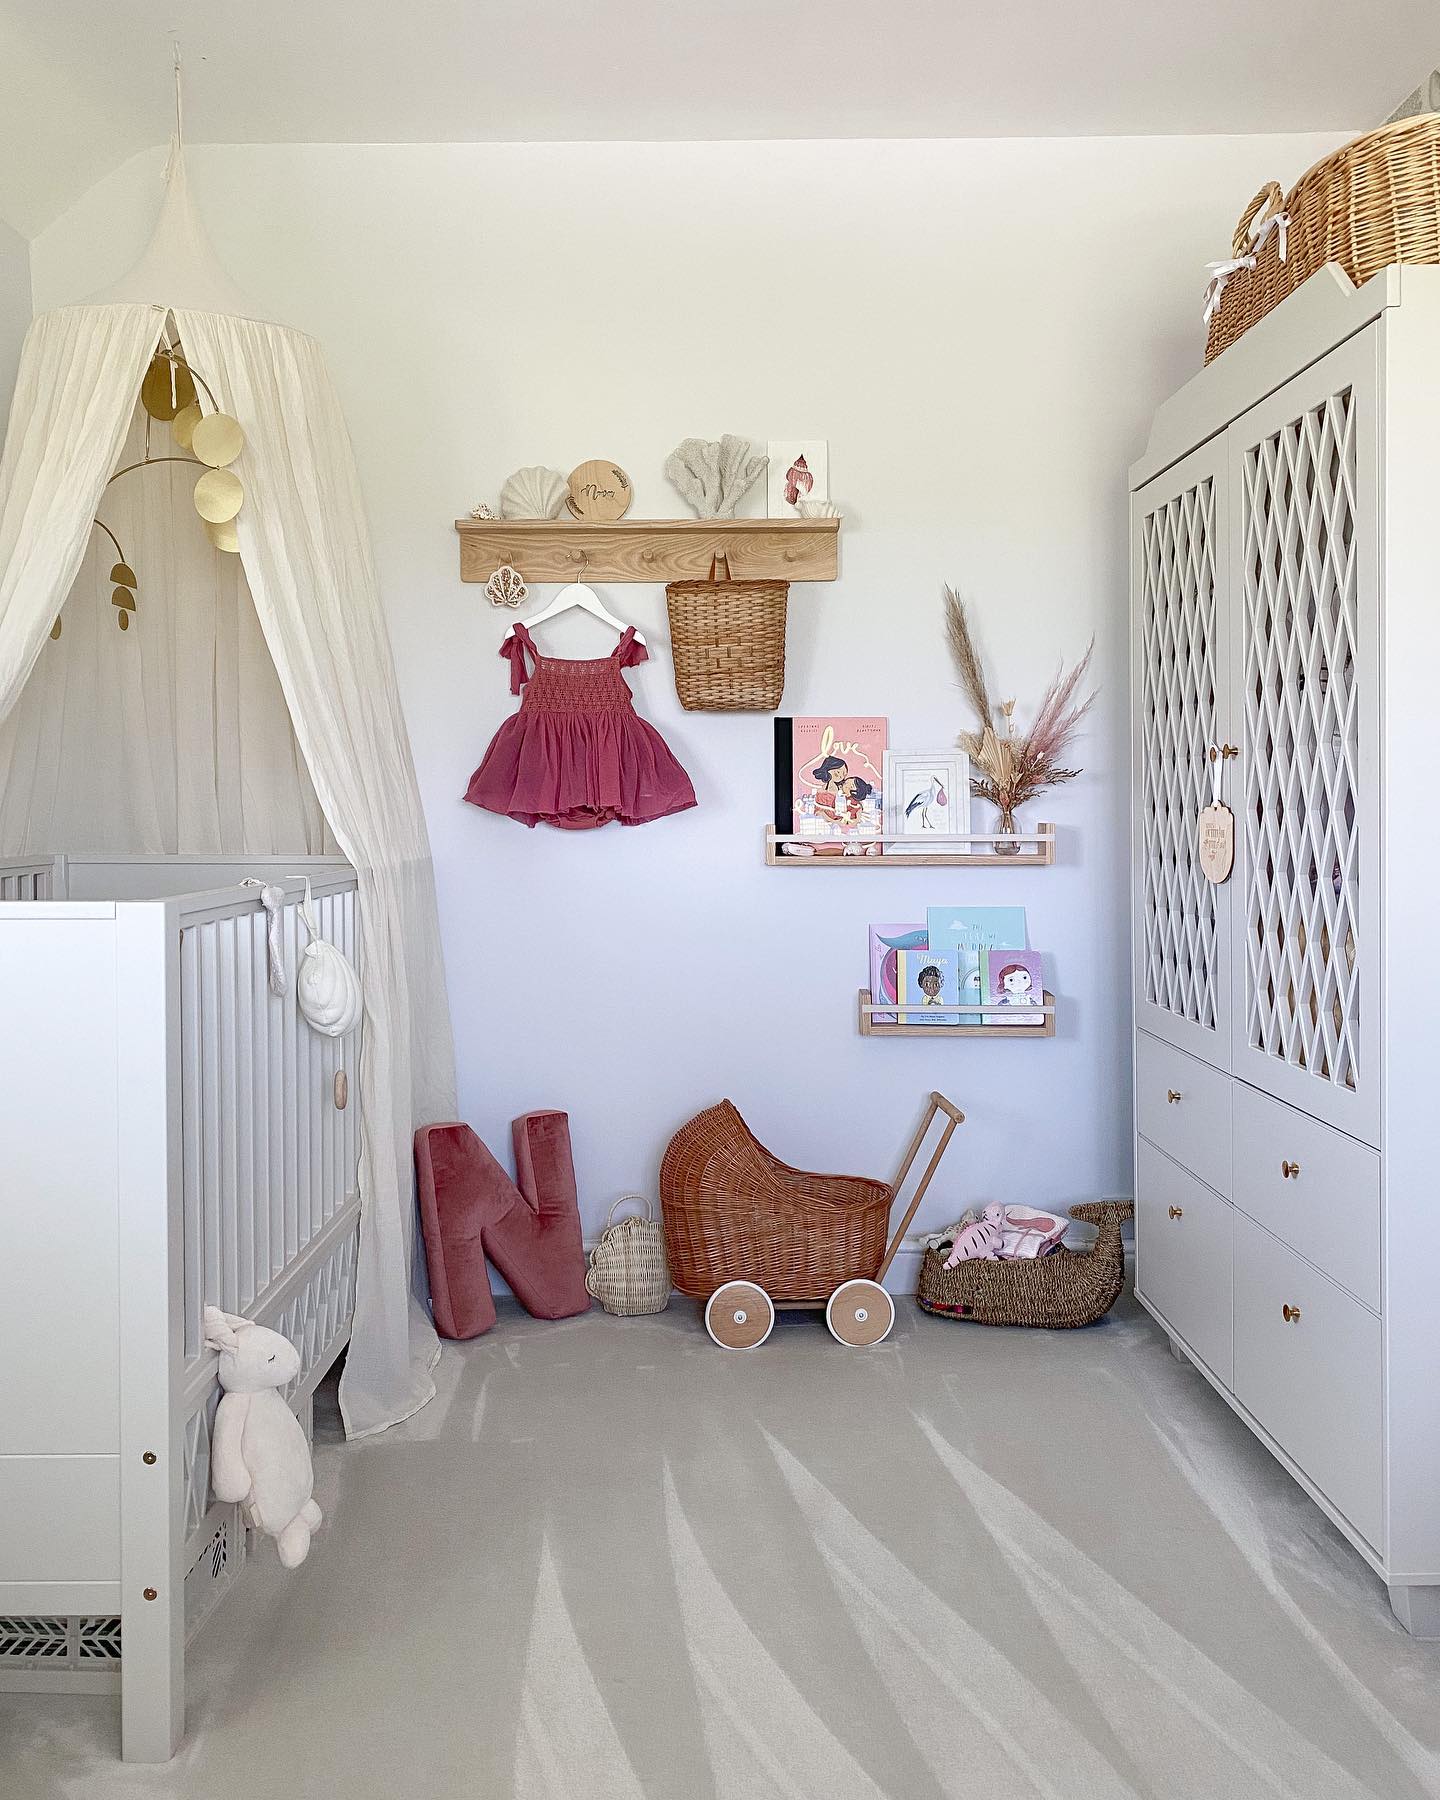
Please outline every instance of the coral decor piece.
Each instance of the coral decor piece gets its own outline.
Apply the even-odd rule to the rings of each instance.
[[[496,514],[488,504],[481,502],[470,509],[469,517],[474,520],[483,521],[495,519]]]
[[[1078,698],[1092,662],[1093,639],[1081,659],[1067,674],[1063,667],[1047,687],[1030,730],[1017,736],[1014,723],[1015,699],[991,702],[983,664],[971,632],[965,602],[947,585],[944,590],[947,640],[962,690],[980,722],[980,730],[960,733],[957,740],[981,774],[971,777],[971,793],[997,807],[1001,832],[1014,832],[1016,810],[1052,787],[1074,779],[1081,771],[1064,762],[1099,691],[1093,689],[1082,699]],[[1019,854],[1020,844],[996,842],[997,854]]]
[[[666,459],[663,473],[700,518],[734,518],[738,503],[767,469],[768,457],[754,451],[748,440],[728,433],[716,442],[687,437]]]

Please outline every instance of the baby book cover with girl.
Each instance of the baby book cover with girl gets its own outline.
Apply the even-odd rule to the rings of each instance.
[[[839,839],[879,834],[883,828],[883,763],[888,734],[887,720],[871,717],[776,717],[775,730],[776,830],[808,838]]]
[[[1041,957],[1038,951],[991,948],[987,953],[986,1006],[1002,1010],[986,1011],[986,1024],[1000,1026],[1040,1026],[1044,1024],[1044,988]]]

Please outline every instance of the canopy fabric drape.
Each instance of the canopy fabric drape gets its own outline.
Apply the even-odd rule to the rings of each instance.
[[[317,343],[301,333],[256,320],[176,309],[174,317],[187,355],[203,371],[222,407],[244,423],[247,446],[235,466],[247,493],[238,524],[240,548],[256,610],[321,807],[359,882],[367,1030],[362,1058],[361,1189],[368,1202],[361,1242],[355,1332],[341,1385],[342,1408],[350,1435],[362,1435],[408,1415],[430,1398],[438,1338],[409,1278],[414,1267],[413,1134],[417,1121],[453,1117],[456,1108],[453,1051],[429,845],[378,590],[356,469],[344,418]]]
[[[0,856],[59,851],[173,856],[331,854],[336,850],[305,765],[238,556],[216,554],[190,502],[197,471],[187,463],[159,462],[123,475],[105,489],[98,512],[139,578],[138,610],[120,631],[110,575],[118,550],[103,528],[93,528],[76,582],[63,608],[61,639],[46,644],[12,712],[0,727]],[[148,420],[138,407],[119,457],[126,468],[143,457]],[[163,426],[153,428],[152,454],[173,450]]]
[[[348,1432],[362,1436],[406,1417],[429,1399],[438,1340],[415,1287],[411,1141],[414,1124],[455,1115],[453,1055],[428,844],[375,577],[352,452],[336,397],[314,340],[275,324],[175,307],[171,310],[186,354],[245,428],[246,446],[235,467],[247,493],[238,526],[245,576],[303,762],[334,838],[357,872],[362,912],[361,976],[367,1002],[360,1074],[362,1231],[354,1329],[340,1396]],[[35,320],[26,339],[0,475],[0,722],[13,714],[55,619],[80,574],[107,478],[118,464],[143,374],[168,317],[158,292],[155,305],[132,301],[64,308]],[[7,741],[12,761],[22,753],[19,723]],[[263,791],[247,790],[244,805],[264,809]]]

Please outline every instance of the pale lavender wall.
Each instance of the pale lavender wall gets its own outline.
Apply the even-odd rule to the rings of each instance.
[[[1105,141],[195,148],[190,175],[213,234],[238,284],[324,341],[355,439],[435,853],[465,1113],[504,1155],[511,1115],[540,1104],[571,1110],[587,1230],[620,1190],[653,1187],[664,1141],[691,1112],[727,1094],[787,1159],[842,1170],[888,1172],[931,1086],[950,1092],[971,1116],[921,1222],[934,1226],[988,1196],[1058,1203],[1129,1192],[1126,466],[1143,444],[1149,411],[1200,365],[1202,263],[1225,252],[1237,213],[1265,178],[1294,179],[1333,139],[1274,137]],[[1085,777],[1044,806],[1065,831],[1059,868],[1027,873],[767,871],[760,859],[771,795],[769,719],[681,713],[671,683],[661,589],[611,587],[606,598],[657,645],[633,688],[695,778],[699,810],[633,832],[531,833],[462,805],[465,782],[512,703],[496,648],[506,620],[459,580],[452,521],[520,464],[613,456],[635,479],[639,517],[681,513],[660,465],[681,436],[827,436],[835,495],[846,507],[840,582],[793,591],[786,710],[883,713],[897,745],[944,745],[967,720],[944,651],[938,593],[948,579],[972,597],[997,687],[1029,707],[1056,666],[1095,638],[1102,698],[1080,752]],[[853,1016],[869,920],[920,916],[927,902],[1024,903],[1064,1008],[1054,1042],[861,1042]],[[157,200],[158,154],[121,169],[34,244],[36,295],[45,304],[93,292],[139,251]],[[545,639],[560,654],[610,647],[599,627],[572,619]]]

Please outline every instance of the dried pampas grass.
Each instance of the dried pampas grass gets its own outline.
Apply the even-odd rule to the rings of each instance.
[[[944,588],[947,641],[961,688],[979,722],[979,730],[959,733],[958,741],[979,773],[971,777],[972,793],[996,806],[1005,822],[1012,822],[1015,810],[1048,789],[1075,778],[1081,770],[1064,765],[1080,727],[1096,698],[1098,689],[1078,698],[1092,664],[1093,640],[1078,663],[1068,672],[1063,667],[1046,689],[1030,731],[1017,736],[1014,727],[1015,700],[991,701],[981,658],[972,633],[965,603],[950,586]]]

